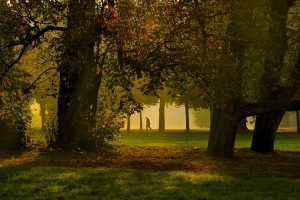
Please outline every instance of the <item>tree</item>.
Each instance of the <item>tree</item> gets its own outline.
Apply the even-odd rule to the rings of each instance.
[[[57,62],[60,75],[59,86],[57,120],[58,124],[57,131],[54,135],[56,146],[61,149],[93,149],[96,145],[92,139],[96,129],[97,97],[104,73],[112,77],[114,84],[129,89],[132,84],[133,71],[139,78],[143,72],[155,77],[159,75],[159,70],[172,66],[176,51],[167,46],[174,43],[171,39],[173,30],[168,30],[166,24],[162,26],[156,26],[161,18],[169,12],[158,12],[163,4],[167,9],[168,3],[154,2],[151,7],[149,2],[119,1],[117,8],[114,0],[99,2],[86,0],[81,2],[75,1],[64,2],[56,1],[44,2],[26,1],[14,2],[11,6],[13,16],[4,19],[8,22],[3,24],[10,25],[6,29],[18,34],[15,42],[1,46],[1,48],[15,48],[15,58],[12,62],[4,63],[5,67],[0,76],[2,78],[18,63],[24,54],[29,48],[40,45],[40,42],[49,39],[51,48],[60,54],[52,58]],[[58,31],[57,36],[52,38],[47,37],[51,31]],[[123,106],[120,100],[120,111]],[[157,34],[160,30],[164,30],[161,34]],[[14,13],[21,13],[20,16]],[[145,24],[152,24],[146,27]],[[148,6],[144,10],[144,5]]]
[[[183,78],[183,79],[179,81],[175,81],[173,88],[177,88],[176,89],[175,95],[173,94],[175,97],[173,101],[175,105],[179,106],[183,104],[185,108],[186,128],[186,133],[189,133],[190,129],[189,122],[189,109],[192,108],[195,110],[202,108],[207,108],[208,104],[201,98],[201,93],[202,95],[203,91],[200,91],[196,86],[192,79],[186,78],[188,79]],[[198,123],[197,121],[196,124]]]
[[[267,52],[264,63],[264,73],[261,83],[263,86],[261,91],[261,95],[263,99],[273,100],[278,99],[292,99],[298,89],[298,83],[293,83],[294,86],[282,87],[280,77],[282,70],[285,55],[288,50],[287,27],[289,8],[294,5],[295,0],[289,0],[281,1],[273,0],[272,2],[270,14],[270,20],[267,45]],[[274,151],[274,147],[275,135],[279,125],[284,115],[284,112],[275,112],[256,116],[256,121],[251,148],[253,151],[266,152],[270,152]]]
[[[194,67],[193,63],[188,63],[189,67],[188,69],[198,82],[199,87],[203,88],[213,107],[213,114],[209,139],[208,150],[208,154],[219,156],[232,157],[237,126],[241,120],[248,116],[267,113],[274,111],[278,112],[297,109],[298,105],[297,101],[252,101],[248,102],[243,93],[243,88],[250,83],[245,84],[246,69],[252,67],[251,60],[258,60],[255,53],[251,59],[247,53],[251,52],[248,44],[256,44],[259,37],[252,37],[254,33],[251,31],[254,5],[253,1],[242,1],[236,0],[226,4],[222,8],[215,4],[211,7],[215,9],[212,13],[204,14],[198,1],[194,1],[195,20],[200,28],[196,30],[204,30],[199,32],[204,42],[195,48],[205,47],[205,57],[199,58],[195,57],[198,62],[198,69]],[[211,19],[222,14],[218,21],[226,20],[227,24],[226,29],[222,28],[212,31],[209,23]],[[222,11],[230,4],[230,12],[226,15]]]
[[[31,121],[30,110],[29,108],[28,110],[29,104],[22,94],[22,89],[28,86],[28,78],[30,75],[23,70],[18,67],[6,73],[6,77],[0,79],[0,150],[21,150],[27,147],[27,137],[25,131],[28,125]],[[5,72],[6,68],[6,63],[13,62],[14,52],[12,49],[0,49],[0,73]],[[3,23],[0,23],[0,29],[2,30],[0,34],[0,47],[14,41],[13,31],[8,29]],[[9,6],[5,2],[1,1],[0,4],[0,14],[5,13],[8,19],[14,15],[14,14]]]
[[[165,90],[158,91],[159,101],[159,123],[158,132],[164,132],[165,130],[165,109],[166,105],[172,98],[169,91],[167,89],[163,89]]]
[[[192,112],[191,112],[194,118],[194,123],[197,127],[202,128],[209,128],[210,126],[210,114],[209,110],[205,109],[200,109],[202,108],[196,110],[192,110]]]
[[[155,1],[109,0],[104,2],[88,0],[72,1],[20,1],[4,8],[8,14],[3,19],[3,35],[13,35],[13,40],[0,46],[1,54],[12,50],[11,60],[0,58],[1,69],[0,80],[3,80],[29,49],[40,45],[45,41],[49,42],[49,50],[54,50],[58,53],[49,58],[57,63],[59,73],[58,115],[56,131],[53,136],[56,147],[63,149],[96,149],[104,139],[99,136],[104,127],[110,127],[102,119],[113,121],[105,112],[114,109],[112,116],[118,118],[120,113],[125,115],[141,109],[132,94],[133,81],[143,77],[149,80],[139,88],[144,94],[156,96],[164,88],[176,89],[171,80],[192,79],[197,86],[201,98],[206,100],[212,110],[211,128],[207,152],[211,155],[232,157],[236,132],[239,122],[248,116],[299,109],[299,100],[271,100],[265,97],[261,102],[257,96],[248,94],[258,94],[258,77],[251,77],[249,71],[265,75],[264,80],[275,80],[268,71],[270,65],[281,64],[282,60],[274,63],[272,58],[264,59],[265,65],[261,66],[259,62],[262,54],[271,47],[263,45],[272,43],[265,30],[269,19],[258,21],[257,17],[272,7],[264,1],[239,0],[225,1]],[[115,100],[111,109],[104,101],[102,90],[112,92],[121,90],[123,95],[118,96],[118,109]],[[160,94],[160,131],[164,131],[164,109],[167,101],[163,94]],[[293,78],[299,76],[299,58],[292,74]],[[282,17],[279,21],[280,28],[287,27]],[[278,42],[282,41],[283,35],[279,34]],[[271,57],[279,52],[270,51]],[[276,19],[276,15],[270,15],[270,19]],[[292,87],[297,87],[298,83],[296,80]],[[290,90],[283,90],[287,96]],[[294,57],[300,57],[296,51]],[[280,52],[280,58],[284,53]]]

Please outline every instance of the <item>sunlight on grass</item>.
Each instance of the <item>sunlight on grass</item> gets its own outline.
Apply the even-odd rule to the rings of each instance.
[[[111,160],[101,160],[106,158],[96,154],[52,153],[41,155],[31,152],[3,156],[2,165],[0,163],[0,199],[8,200],[13,199],[55,199],[62,197],[66,199],[102,199],[106,200],[119,199],[222,199],[298,199],[300,187],[300,177],[298,172],[299,164],[299,152],[282,152],[278,151],[272,154],[257,154],[248,150],[251,143],[251,135],[241,134],[237,135],[235,154],[237,155],[235,159],[217,159],[209,157],[204,154],[208,139],[208,134],[204,132],[197,132],[185,133],[181,131],[159,133],[155,132],[144,132],[134,131],[129,133],[121,131],[118,143],[126,144],[132,146],[116,145],[116,155],[112,152],[107,154]],[[281,133],[276,136],[275,148],[290,150],[299,150],[300,136],[294,133]],[[202,148],[197,150],[189,148],[176,148],[180,147],[196,147]]]
[[[66,199],[165,199],[288,199],[297,199],[300,188],[300,179],[287,177],[254,176],[248,175],[239,176],[229,173],[206,173],[187,171],[173,171],[129,170],[114,170],[82,168],[47,167],[19,166],[0,166],[0,199],[55,199],[62,196]]]

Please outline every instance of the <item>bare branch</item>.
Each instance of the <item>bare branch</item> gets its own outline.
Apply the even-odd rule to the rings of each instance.
[[[57,70],[58,72],[59,69],[55,67],[50,67],[52,68],[49,68],[42,72],[35,80],[24,92],[26,94],[30,91],[35,84],[41,77],[41,76],[47,72],[48,71],[53,70]]]

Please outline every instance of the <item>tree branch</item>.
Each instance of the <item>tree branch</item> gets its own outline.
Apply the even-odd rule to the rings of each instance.
[[[52,68],[49,68],[42,72],[35,80],[28,88],[24,90],[24,93],[27,94],[32,88],[35,84],[41,77],[41,76],[47,72],[48,71],[53,70],[57,70],[58,72],[59,69],[55,67],[50,67]]]
[[[300,100],[266,100],[268,101],[264,101],[249,103],[246,102],[242,103],[241,107],[242,113],[241,118],[244,118],[249,116],[253,116],[266,113],[274,112],[289,111],[293,111],[300,110]]]
[[[29,35],[28,33],[25,39],[21,40],[13,45],[8,45],[0,46],[1,48],[6,47],[11,47],[19,45],[23,45],[23,46],[18,56],[12,63],[8,64],[7,64],[6,68],[0,75],[0,81],[2,81],[4,77],[7,73],[14,65],[18,63],[24,54],[28,47],[30,45],[36,40],[38,39],[44,34],[49,31],[63,31],[66,29],[63,27],[59,27],[50,25],[44,28],[39,31],[34,35]]]

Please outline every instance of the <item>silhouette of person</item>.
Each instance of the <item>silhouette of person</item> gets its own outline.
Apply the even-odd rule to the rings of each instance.
[[[149,127],[152,131],[152,128],[150,126],[150,122],[149,118],[146,117],[146,129],[147,131]]]

